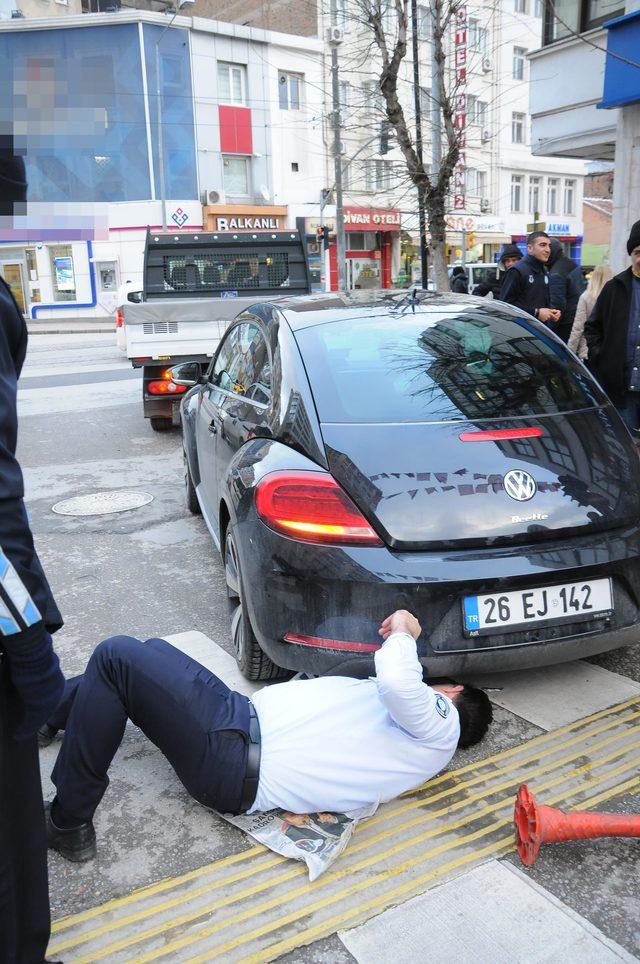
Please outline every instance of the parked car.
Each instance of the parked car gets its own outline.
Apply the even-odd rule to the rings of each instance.
[[[497,276],[498,266],[496,262],[475,262],[471,263],[467,262],[464,267],[468,277],[468,286],[470,294],[475,286]],[[429,270],[428,291],[436,291],[435,272],[432,265]],[[450,280],[454,269],[460,265],[460,261],[447,266],[447,270]]]
[[[193,512],[201,511],[224,562],[228,593],[234,602],[233,638],[240,669],[251,679],[275,678],[288,671],[369,675],[382,618],[400,606],[415,612],[423,627],[418,656],[433,676],[530,667],[583,657],[637,641],[640,591],[640,462],[633,442],[619,415],[587,370],[543,324],[507,305],[450,295],[359,292],[348,295],[323,295],[258,304],[240,314],[225,335],[205,376],[188,363],[173,368],[173,380],[191,387],[181,402],[187,503]]]

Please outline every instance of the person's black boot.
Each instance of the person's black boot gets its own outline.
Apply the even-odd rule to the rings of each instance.
[[[96,857],[96,837],[93,822],[87,822],[71,828],[60,828],[54,822],[51,815],[53,801],[47,801],[45,805],[45,809],[48,847],[58,852],[67,859],[74,862],[84,862]]]
[[[58,729],[49,725],[46,723],[39,728],[37,733],[38,745],[41,749],[49,746],[58,733]]]

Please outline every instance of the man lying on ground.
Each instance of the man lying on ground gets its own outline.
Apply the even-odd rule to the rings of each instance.
[[[49,738],[60,728],[66,733],[51,777],[58,793],[47,806],[48,845],[70,860],[85,861],[96,855],[93,815],[108,785],[108,771],[123,736],[128,717],[167,757],[187,791],[202,805],[224,813],[263,812],[278,808],[295,813],[350,812],[391,799],[424,783],[447,765],[457,747],[471,746],[484,736],[493,716],[487,694],[470,686],[450,683],[426,685],[415,645],[422,628],[411,614],[401,609],[385,619],[379,631],[385,641],[375,655],[376,676],[365,680],[336,676],[291,681],[266,687],[249,698],[232,690],[208,670],[160,638],[143,642],[127,636],[113,637],[97,645],[84,674],[68,682],[62,702],[46,728]]]

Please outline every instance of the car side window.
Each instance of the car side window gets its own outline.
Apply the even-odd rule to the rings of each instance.
[[[242,323],[235,326],[228,334],[216,359],[210,378],[217,387],[254,401],[267,404],[271,393],[271,364],[267,344],[258,326],[250,323]]]

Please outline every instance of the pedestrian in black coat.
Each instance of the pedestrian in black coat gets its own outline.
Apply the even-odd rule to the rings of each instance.
[[[63,623],[37,556],[23,502],[23,483],[21,469],[15,457],[17,437],[17,380],[26,354],[27,334],[25,322],[6,283],[0,278],[0,488],[0,959],[3,964],[43,964],[50,933],[46,835],[38,758],[37,732],[54,710],[63,692],[64,682],[50,636]],[[19,201],[24,193],[24,167],[21,160],[0,152],[0,213],[11,216],[11,197]]]
[[[457,266],[453,268],[451,280],[451,291],[454,293],[468,294],[468,277],[465,268],[461,266]]]
[[[546,264],[550,256],[550,238],[545,232],[537,231],[530,234],[527,239],[527,255],[506,272],[498,299],[527,312],[553,328],[560,319],[560,312],[550,307],[550,297],[549,278]]]
[[[473,288],[472,295],[480,297],[487,297],[490,293],[495,300],[499,298],[505,272],[522,259],[522,254],[519,248],[515,244],[505,245],[502,251],[498,263],[496,276],[478,284]]]
[[[611,279],[603,288],[585,326],[585,332],[588,348],[589,366],[631,430],[640,430],[640,219],[632,226],[626,249],[631,259],[631,266]]]
[[[570,336],[579,299],[586,287],[586,281],[579,265],[572,259],[565,255],[562,245],[556,238],[551,238],[551,253],[547,266],[549,270],[550,294],[551,307],[561,312],[561,318],[555,329],[556,333],[566,342]]]

